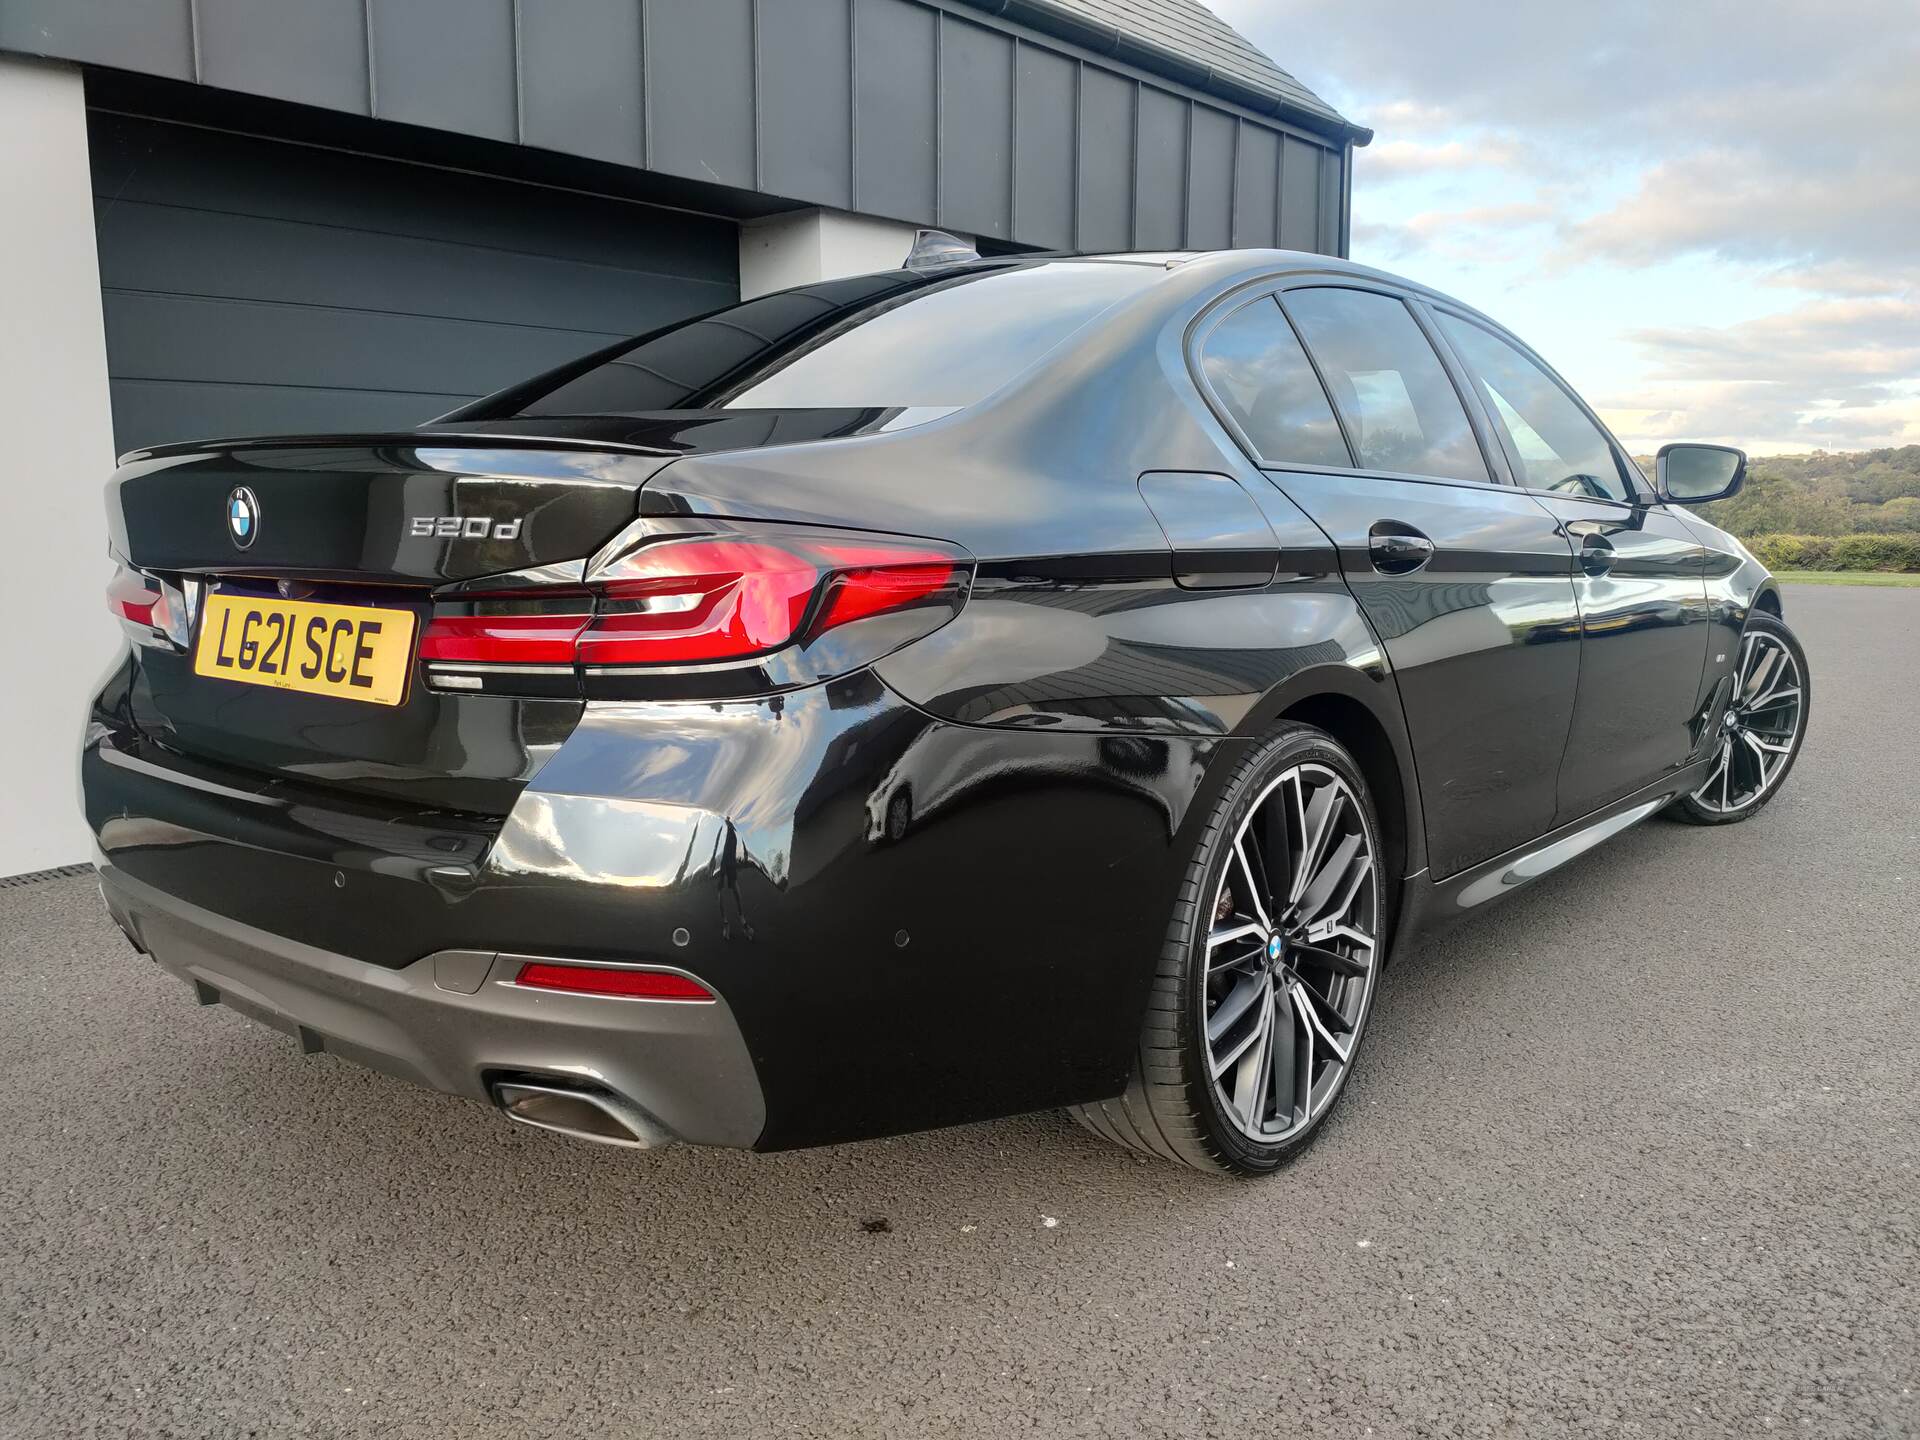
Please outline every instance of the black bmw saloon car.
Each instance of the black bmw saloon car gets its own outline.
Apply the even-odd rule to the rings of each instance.
[[[515,1121],[614,1143],[782,1148],[860,1139],[1058,1105],[1110,1140],[1207,1171],[1266,1173],[1313,1138],[1352,1074],[1387,957],[1657,813],[1703,826],[1749,819],[1781,788],[1807,729],[1810,673],[1770,575],[1735,539],[1682,508],[1738,489],[1745,457],[1713,445],[1668,446],[1653,482],[1539,356],[1490,319],[1420,285],[1320,255],[1237,252],[943,260],[771,294],[607,348],[406,433],[229,440],[135,451],[110,481],[111,605],[131,641],[90,705],[80,775],[107,907],[136,947],[191,987],[321,1050],[499,1107]]]

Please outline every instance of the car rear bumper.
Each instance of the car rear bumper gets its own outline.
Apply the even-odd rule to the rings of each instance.
[[[741,1032],[726,1002],[657,1001],[530,990],[512,983],[526,957],[471,950],[437,951],[399,969],[372,964],[279,936],[192,904],[138,880],[103,856],[97,860],[105,904],[130,939],[165,969],[189,983],[201,1004],[221,1003],[296,1037],[310,1052],[320,1050],[449,1093],[497,1103],[496,1086],[521,1080],[589,1094],[626,1116],[639,1144],[673,1140],[741,1147],[754,1145],[765,1123],[765,1102]]]
[[[1124,1087],[1167,913],[1191,848],[1190,804],[1221,741],[1185,736],[1000,729],[938,721],[862,672],[823,685],[733,701],[591,703],[504,815],[464,813],[357,788],[364,765],[255,772],[129,722],[119,690],[97,700],[80,759],[82,795],[111,900],[159,961],[219,998],[328,1049],[466,1096],[489,1097],[501,1075],[567,1077],[616,1091],[681,1138],[775,1149],[863,1139],[1112,1096]],[[447,991],[436,975],[448,951],[664,968],[693,975],[723,1002],[713,1007],[517,992],[491,960],[474,992]],[[495,738],[485,728],[445,739],[481,748]]]

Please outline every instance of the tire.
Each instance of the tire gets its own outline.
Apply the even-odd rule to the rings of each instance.
[[[1734,693],[1721,715],[1716,762],[1698,791],[1677,798],[1663,813],[1673,820],[1696,825],[1729,825],[1753,818],[1778,794],[1800,753],[1807,728],[1811,696],[1810,672],[1802,646],[1785,623],[1766,611],[1751,612],[1742,639]],[[1752,703],[1793,690],[1792,701],[1770,707]],[[1786,751],[1769,763],[1766,747],[1785,743]],[[1774,656],[1770,673],[1760,673],[1770,654]]]
[[[1386,950],[1389,884],[1373,801],[1357,764],[1331,736],[1306,725],[1279,726],[1237,762],[1208,815],[1182,880],[1154,977],[1128,1088],[1116,1099],[1071,1108],[1070,1113],[1092,1132],[1121,1145],[1208,1172],[1242,1176],[1270,1174],[1309,1146],[1333,1110],[1354,1067]],[[1256,872],[1268,878],[1264,891],[1248,880]],[[1230,1061],[1219,1084],[1214,1077],[1223,1058]],[[1267,1080],[1257,1078],[1264,1054]]]

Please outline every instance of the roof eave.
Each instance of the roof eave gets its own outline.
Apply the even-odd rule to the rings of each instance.
[[[1288,96],[1249,85],[1170,48],[1092,20],[1048,0],[960,0],[967,6],[1004,18],[1169,79],[1251,111],[1285,121],[1345,143],[1364,147],[1374,138],[1374,130],[1349,121],[1331,109],[1319,110],[1299,104]]]

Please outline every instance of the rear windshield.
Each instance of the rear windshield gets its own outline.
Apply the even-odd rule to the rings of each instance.
[[[641,414],[672,409],[964,407],[990,394],[1115,303],[1146,288],[1162,269],[1131,263],[1042,262],[943,276],[902,271],[831,281],[772,294],[643,336],[478,402],[448,419]]]

